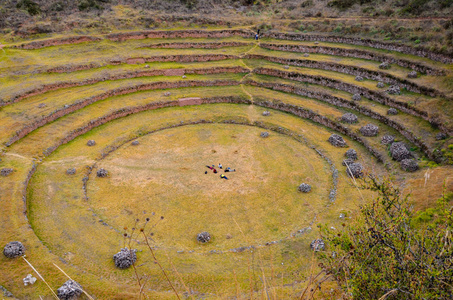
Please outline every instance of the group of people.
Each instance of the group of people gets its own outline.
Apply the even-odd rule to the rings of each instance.
[[[214,174],[217,174],[218,172],[213,164],[212,166],[206,165],[206,167],[213,171]],[[236,170],[229,167],[228,167],[223,171],[226,172],[235,172]],[[222,175],[221,173],[220,178],[228,180],[228,179],[223,173]],[[218,166],[219,169],[223,169],[223,167],[221,163],[219,163]],[[207,172],[209,171],[205,171],[205,174],[209,173]]]

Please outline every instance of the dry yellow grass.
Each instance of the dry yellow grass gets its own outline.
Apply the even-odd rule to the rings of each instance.
[[[271,110],[271,117],[262,116],[263,108],[252,105],[219,104],[161,109],[128,116],[98,127],[59,148],[47,158],[42,153],[72,131],[92,120],[122,108],[188,97],[237,96],[243,98],[276,100],[310,109],[334,120],[347,111],[312,99],[265,89],[243,86],[175,89],[165,98],[162,90],[141,92],[109,98],[88,106],[36,130],[4,151],[1,156],[0,168],[13,167],[14,174],[0,179],[0,198],[3,210],[0,215],[1,241],[21,240],[27,248],[27,258],[56,290],[68,278],[53,266],[58,264],[89,293],[99,299],[135,299],[139,293],[133,270],[117,270],[111,257],[124,246],[123,227],[131,231],[136,219],[165,217],[153,231],[153,243],[157,257],[180,294],[190,290],[193,298],[248,299],[288,299],[297,298],[308,283],[307,277],[318,270],[308,245],[318,234],[316,225],[320,223],[339,229],[342,222],[349,222],[358,206],[373,196],[372,192],[359,190],[353,185],[341,165],[346,149],[333,147],[326,141],[333,131],[286,113]],[[118,43],[107,41],[52,47],[36,50],[6,49],[0,52],[0,95],[5,99],[36,86],[60,81],[89,79],[105,75],[141,70],[145,64],[105,66],[106,60],[129,57],[177,54],[262,54],[281,57],[304,59],[302,54],[263,50],[255,45],[212,50],[194,49],[144,49],[139,47],[151,43],[174,42],[253,41],[236,37],[221,39],[158,39],[132,40]],[[63,106],[114,88],[159,81],[175,81],[181,78],[162,76],[102,82],[94,85],[59,90],[32,97],[0,109],[0,139],[3,143],[19,128]],[[417,207],[426,207],[438,197],[442,179],[451,177],[451,167],[434,168],[425,187],[425,169],[409,174],[401,173],[397,164],[392,162],[390,171],[393,178],[413,192]],[[32,270],[21,260],[10,260],[0,256],[0,284],[13,291],[16,297],[24,299],[51,295],[43,281],[22,289],[22,279]],[[132,246],[138,249],[137,272],[150,276],[145,292],[152,299],[175,299],[174,294],[142,242],[132,239]],[[188,76],[187,80],[231,79],[244,82],[248,78],[264,82],[285,83],[350,99],[349,93],[267,76],[236,74]],[[282,65],[261,61],[241,59],[198,63],[149,63],[151,69],[188,68],[208,68],[222,66],[268,67],[283,70]],[[432,137],[439,131],[420,119],[401,113],[391,117],[409,127],[433,146],[439,145]],[[258,136],[264,129],[242,125],[222,124],[224,120],[262,122],[268,126],[285,128],[305,138],[307,142],[298,142],[290,137],[274,132],[265,140]],[[353,75],[290,66],[289,71],[324,76],[376,90],[376,81],[355,82]],[[36,74],[32,72],[42,68],[89,62],[101,63],[101,68],[64,74]],[[417,101],[417,107],[440,109],[444,105],[445,115],[449,115],[451,105],[438,99],[405,93],[394,98],[407,102]],[[377,163],[361,145],[345,137],[350,148],[354,148],[367,171],[380,175],[388,174],[383,165]],[[377,70],[379,62],[311,54],[308,59],[335,62]],[[339,171],[336,202],[330,203],[328,197],[332,184],[331,167],[311,147],[321,150]],[[204,166],[219,163],[238,169],[233,173],[225,173],[230,179],[225,181]],[[389,127],[380,125],[380,135],[366,140],[385,155],[385,147],[380,145],[380,137],[388,133],[404,139]],[[431,76],[421,76],[418,82],[448,90],[450,83]],[[383,115],[388,108],[363,98],[360,104]],[[203,119],[214,124],[191,125],[164,130],[147,135],[150,131]],[[196,243],[195,235],[206,229],[214,237],[208,245]],[[25,183],[34,158],[38,167],[26,191],[27,203],[23,202]],[[87,201],[82,188],[88,166],[97,165],[88,182]],[[308,194],[298,193],[297,186],[302,182],[311,183],[313,190]],[[368,123],[378,123],[359,114],[360,123],[347,126],[355,130]],[[409,70],[393,66],[388,73],[404,78]],[[95,171],[102,167],[110,172],[109,178],[95,178]],[[234,253],[227,250],[251,245],[257,247]],[[120,148],[104,159],[101,154],[114,147]],[[425,62],[425,60],[392,52],[395,57],[403,57]],[[66,175],[66,169],[77,168],[76,175]],[[94,147],[85,146],[88,139],[97,141]],[[312,230],[301,234],[296,231],[310,226]],[[129,142],[136,137],[140,143],[132,147]],[[37,109],[39,103],[46,103],[46,108]],[[340,212],[347,215],[346,219],[339,219]],[[264,246],[268,242],[277,241],[276,245]]]

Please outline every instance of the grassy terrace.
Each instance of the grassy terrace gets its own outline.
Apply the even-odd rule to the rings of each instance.
[[[323,224],[339,229],[342,222],[352,222],[356,208],[374,195],[354,186],[342,163],[346,149],[355,149],[366,172],[391,175],[393,179],[415,195],[416,207],[426,207],[433,203],[442,188],[442,178],[451,177],[453,169],[448,165],[438,166],[396,129],[355,110],[330,104],[323,100],[251,85],[251,83],[280,85],[337,97],[354,104],[351,93],[319,85],[253,73],[259,68],[323,77],[387,95],[374,80],[356,81],[354,75],[331,71],[284,65],[261,59],[245,59],[247,53],[279,58],[329,62],[379,71],[404,79],[410,70],[393,64],[390,70],[381,70],[377,61],[326,55],[267,50],[259,47],[253,40],[239,37],[215,38],[148,39],[114,42],[100,35],[101,41],[24,50],[6,47],[0,54],[0,99],[8,104],[0,108],[0,169],[13,167],[14,173],[0,179],[0,200],[4,210],[0,213],[1,239],[5,243],[16,239],[25,245],[27,257],[55,291],[67,278],[51,264],[55,262],[97,299],[117,299],[136,298],[139,292],[133,269],[121,270],[115,268],[111,257],[124,246],[124,226],[130,231],[136,218],[151,217],[153,223],[161,216],[165,217],[153,230],[152,245],[158,259],[167,271],[179,294],[188,293],[192,298],[229,299],[266,298],[268,293],[282,299],[297,298],[307,285],[307,277],[318,270],[309,243],[320,235],[316,225]],[[362,97],[358,105],[404,126],[432,150],[438,148],[448,154],[451,137],[438,141],[435,137],[441,130],[432,126],[427,120],[401,111],[397,115],[387,116],[388,106]],[[20,299],[50,297],[50,292],[42,280],[24,289],[21,281],[31,270],[22,259],[10,259],[0,256],[0,284]],[[453,95],[451,82],[453,67],[416,56],[352,45],[319,42],[319,46],[366,50],[420,63],[447,71],[445,76],[420,76],[411,82],[434,88],[448,95]],[[133,239],[130,246],[138,250],[137,272],[151,276],[145,291],[150,298],[169,299],[176,298],[143,242]],[[448,126],[453,116],[453,106],[448,100],[401,90],[403,94],[387,96],[427,112],[429,118],[438,115]],[[361,143],[315,121],[281,111],[259,106],[263,101],[292,105],[315,113],[350,130],[385,159],[380,164]],[[393,161],[381,139],[386,133],[409,145],[421,169],[412,173],[402,171],[398,162]],[[190,56],[207,54],[234,55],[236,59],[200,62],[156,62],[112,65],[110,61],[131,58],[177,55]],[[224,42],[250,43],[246,46],[212,49],[150,49],[143,46],[165,43],[220,43]],[[190,97],[212,99],[236,99],[231,103],[204,104],[179,107],[179,99]],[[187,74],[194,69],[217,69],[243,66],[249,73]],[[234,173],[225,173],[230,180],[222,180],[205,167],[219,162],[238,170]],[[55,87],[10,103],[15,97],[43,86],[70,81],[79,85]],[[141,71],[186,69],[186,78],[176,75],[142,76]],[[89,69],[64,73],[47,73],[48,68],[93,64]],[[358,130],[369,122],[380,127],[378,137],[363,137]],[[347,148],[334,147],[327,141],[332,133],[340,134],[348,144]],[[355,124],[340,123],[339,118],[346,112],[357,114],[359,122]],[[212,234],[211,243],[199,244],[194,237],[203,230]],[[260,43],[315,45],[314,43],[264,39]],[[10,145],[5,145],[28,125],[33,130]],[[302,182],[310,183],[312,190],[309,194],[299,193],[296,187]],[[100,167],[109,170],[108,178],[95,177]],[[138,91],[133,88],[150,83],[150,88]],[[155,108],[158,103],[171,103],[172,107]],[[66,175],[68,168],[76,168],[76,175]],[[259,137],[264,130],[271,134],[267,139]],[[87,140],[96,140],[96,146],[88,147]],[[263,116],[263,111],[270,111],[270,116]]]

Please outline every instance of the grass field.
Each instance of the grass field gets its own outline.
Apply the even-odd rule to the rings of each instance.
[[[381,70],[377,61],[337,56],[266,50],[255,41],[238,37],[218,38],[145,39],[113,42],[98,34],[103,39],[97,42],[47,47],[36,50],[23,50],[7,47],[0,54],[0,97],[4,104],[0,109],[0,139],[2,146],[0,168],[14,168],[14,173],[0,179],[0,202],[3,208],[0,218],[0,237],[3,243],[18,240],[25,244],[27,257],[55,291],[67,279],[53,264],[59,265],[97,299],[139,299],[140,290],[134,269],[118,270],[111,257],[125,246],[138,249],[135,271],[147,281],[144,291],[150,299],[175,299],[176,295],[152,257],[140,233],[146,219],[150,218],[145,230],[158,260],[169,276],[169,280],[184,299],[295,299],[309,286],[310,276],[319,272],[316,257],[308,245],[319,236],[317,225],[324,224],[341,232],[342,223],[353,221],[358,207],[372,198],[374,194],[355,185],[342,165],[346,150],[355,149],[366,173],[388,176],[408,193],[412,192],[416,209],[430,207],[441,194],[440,190],[453,191],[452,169],[447,160],[434,162],[407,137],[410,133],[427,145],[429,151],[440,151],[448,158],[453,148],[449,131],[453,107],[448,99],[403,91],[401,95],[389,95],[372,80],[356,81],[354,74],[282,65],[263,59],[245,59],[245,54],[259,54],[271,57],[333,62],[347,66],[359,66],[370,71],[381,71],[403,80],[411,69],[392,65],[391,70]],[[255,74],[254,69],[263,68],[322,77],[382,94],[426,113],[425,117],[399,111],[397,115],[387,116],[388,106],[364,97],[355,103],[350,92],[273,76]],[[41,279],[23,289],[22,278],[32,271],[25,261],[0,256],[0,284],[20,299],[52,298],[49,289]],[[446,76],[420,75],[414,82],[449,95],[452,91],[450,82],[452,66],[401,53],[343,44],[319,43],[331,47],[356,48],[414,61],[445,70]],[[380,139],[387,133],[408,144],[421,170],[412,173],[404,172]],[[113,65],[110,60],[173,55],[191,56],[202,54],[236,55],[234,59],[200,62],[158,62]],[[146,70],[215,69],[225,67],[244,67],[246,73],[225,73],[178,76],[147,76],[110,80],[112,76],[135,74]],[[181,43],[244,42],[250,45],[215,49],[151,49],[142,47],[153,43]],[[353,109],[315,97],[316,93],[337,97],[392,120],[408,129],[404,132]],[[194,86],[142,90],[116,95],[111,91],[152,83],[178,84],[197,80]],[[45,85],[71,81],[81,84],[73,87],[62,86],[10,103],[15,97]],[[62,73],[47,73],[49,68],[94,63],[90,69]],[[310,119],[269,107],[277,104],[318,114]],[[289,91],[252,86],[250,82],[302,89],[309,96],[301,96]],[[180,98],[220,99],[221,103],[184,106]],[[380,126],[376,137],[364,137],[358,129],[369,123]],[[111,94],[51,118],[52,114],[107,92]],[[348,144],[346,148],[335,147],[327,141],[332,133],[340,134]],[[205,166],[219,163],[238,171],[214,174]],[[346,112],[357,114],[359,122],[355,124],[341,123],[340,118]],[[331,281],[328,290],[321,291],[319,299],[329,299],[339,291]],[[196,234],[207,230],[213,238],[206,244],[197,243]],[[20,131],[36,125],[29,133],[9,145],[5,145]],[[260,42],[309,45],[314,43],[266,39]],[[313,187],[310,193],[300,193],[297,188],[303,181]],[[228,86],[201,86],[215,80],[230,81]],[[100,167],[110,172],[107,178],[95,177]],[[172,103],[172,107],[155,109],[151,104]],[[433,118],[440,118],[442,126],[436,127],[429,122]],[[134,111],[126,116],[108,118],[127,110]],[[448,134],[446,139],[435,139],[440,131]],[[65,174],[69,168],[76,168],[76,175]],[[372,151],[383,157],[383,163],[379,163]],[[264,130],[271,134],[266,139],[259,136]],[[96,145],[88,147],[87,140],[96,140]],[[229,97],[243,104],[228,103]],[[223,173],[230,179],[220,179]]]

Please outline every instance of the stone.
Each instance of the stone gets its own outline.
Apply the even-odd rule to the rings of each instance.
[[[392,85],[387,89],[387,93],[393,95],[400,95],[401,93],[400,87],[396,85]]]
[[[388,62],[382,62],[379,66],[380,69],[390,69],[391,66],[390,65]]]
[[[270,112],[269,111],[265,111],[261,114],[264,116],[270,116]]]
[[[394,108],[389,108],[387,112],[387,115],[396,115],[398,114],[398,110]]]
[[[182,78],[185,79],[188,77],[185,75],[183,75]]]
[[[333,146],[340,147],[347,147],[347,145],[344,139],[340,136],[336,134],[332,134],[329,138],[328,140]]]
[[[135,146],[139,145],[139,141],[136,140],[132,142],[131,145]]]
[[[165,92],[163,95],[167,97],[171,95],[171,93],[169,92]]]
[[[136,249],[129,250],[128,248],[123,248],[119,251],[121,252],[116,253],[113,257],[114,262],[116,267],[120,269],[126,269],[133,265],[136,262],[137,258],[136,253]]]
[[[392,144],[395,140],[395,137],[392,135],[384,135],[381,140],[381,144],[386,145]]]
[[[304,56],[305,57],[309,57],[309,54],[308,53],[304,53],[303,57]]]
[[[358,75],[358,76],[355,77],[355,80],[360,82],[364,80],[364,78],[363,77]]]
[[[260,135],[260,137],[265,138],[266,138],[270,135],[269,134],[268,132],[261,132]]]
[[[360,130],[361,134],[368,137],[377,136],[379,132],[379,127],[373,124],[368,124],[360,128]]]
[[[441,132],[437,134],[436,134],[435,138],[437,139],[435,140],[444,140],[448,137],[447,136],[445,133]]]
[[[23,256],[25,253],[25,248],[21,242],[17,241],[14,241],[9,243],[4,247],[3,254],[8,258],[15,258],[21,256]]]
[[[0,175],[2,176],[6,176],[4,177],[11,175],[9,174],[13,173],[13,169],[11,168],[4,168],[0,170]]]
[[[410,172],[414,172],[418,170],[419,168],[417,161],[416,161],[413,159],[403,159],[400,163],[401,168],[405,171]]]
[[[82,293],[82,290],[80,285],[76,282],[72,280],[67,280],[61,287],[57,289],[57,294],[59,299],[64,300],[74,300],[78,298]]]
[[[340,213],[339,218],[341,219],[343,219],[347,216],[343,213]]]
[[[345,156],[349,159],[356,160],[358,159],[357,153],[355,149],[350,149],[345,152]]]
[[[150,66],[149,65],[145,65],[145,68],[150,68]]]
[[[286,65],[282,68],[287,69],[289,69],[289,67],[290,66]]]
[[[315,41],[314,44],[317,45],[320,43],[317,41]]]
[[[97,143],[93,140],[89,140],[87,143],[88,146],[93,146]]]
[[[353,163],[347,166],[347,174],[351,177],[355,178],[359,178],[363,176],[363,166],[359,163]]]
[[[211,237],[209,233],[207,232],[202,232],[198,234],[197,235],[197,241],[201,243],[206,243],[210,241]]]
[[[354,163],[356,161],[352,159],[349,159],[349,158],[342,161],[342,163],[343,166],[348,166]]]
[[[298,190],[301,192],[307,193],[311,191],[311,186],[309,184],[303,183],[299,185]]]
[[[358,118],[355,114],[351,113],[346,113],[341,117],[341,121],[345,123],[353,124],[354,123],[358,123]]]
[[[97,177],[103,178],[108,176],[108,171],[102,168],[98,170],[97,173]]]
[[[325,250],[325,242],[321,239],[315,239],[317,240],[313,240],[310,244],[310,248],[315,251],[320,251]]]
[[[391,144],[390,148],[390,152],[393,159],[397,161],[401,161],[405,159],[409,159],[413,157],[410,151],[408,146],[402,142],[395,142]]]
[[[76,174],[76,168],[70,168],[66,170],[66,174],[68,175],[72,175]]]
[[[38,106],[38,108],[45,108],[47,105],[44,103],[40,103]]]
[[[360,101],[361,99],[361,95],[359,94],[355,94],[352,96],[352,100],[356,101]]]
[[[36,281],[37,279],[30,274],[28,274],[24,279],[23,277],[24,286],[31,285],[33,285]]]
[[[385,86],[383,82],[378,82],[376,86],[379,88],[384,88]]]
[[[411,79],[417,78],[418,75],[416,71],[412,71],[410,72],[409,72],[407,76],[409,78],[413,78]]]

